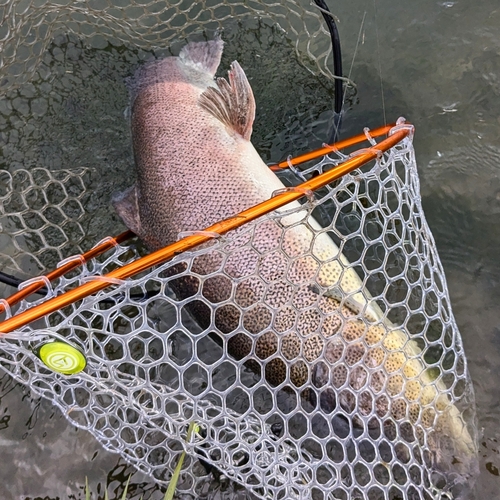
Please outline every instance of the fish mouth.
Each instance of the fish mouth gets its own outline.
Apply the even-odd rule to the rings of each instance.
[[[471,497],[479,471],[479,467],[477,443],[477,437],[462,420],[462,427],[457,425],[458,409],[451,405],[437,418],[435,427],[428,437],[428,443],[433,453],[433,464],[432,468],[433,484],[442,485],[443,492],[448,492],[450,498],[458,500],[464,500]]]

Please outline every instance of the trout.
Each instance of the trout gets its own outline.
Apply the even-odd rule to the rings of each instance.
[[[225,276],[211,276],[201,284],[198,278],[181,275],[170,282],[173,292],[182,299],[193,296],[202,285],[202,295],[213,304],[213,311],[202,301],[193,300],[190,310],[202,327],[207,328],[214,317],[217,329],[227,336],[228,353],[256,368],[263,367],[267,381],[274,386],[285,384],[320,395],[315,401],[328,413],[338,406],[362,416],[376,415],[384,422],[411,421],[418,439],[427,434],[426,444],[434,452],[436,468],[468,475],[474,467],[476,446],[457,408],[450,403],[443,383],[432,379],[420,358],[421,350],[408,334],[390,324],[338,247],[308,212],[297,201],[286,206],[282,217],[268,216],[254,228],[250,241],[237,242],[245,235],[235,236],[232,249],[224,263]],[[131,127],[137,179],[134,185],[113,199],[114,206],[128,228],[135,232],[152,251],[176,242],[180,233],[201,230],[269,198],[284,186],[277,176],[265,165],[250,141],[255,114],[254,97],[245,73],[236,61],[231,64],[228,80],[214,77],[223,51],[222,39],[187,44],[177,56],[146,62],[128,81],[131,99]],[[201,276],[210,276],[222,266],[218,254],[207,253],[193,264],[191,269]],[[175,265],[172,274],[183,271]]]

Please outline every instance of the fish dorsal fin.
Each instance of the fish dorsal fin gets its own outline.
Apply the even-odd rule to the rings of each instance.
[[[237,61],[234,61],[229,72],[229,82],[223,78],[216,79],[217,87],[209,87],[202,94],[199,101],[200,105],[227,126],[237,132],[246,140],[250,140],[255,114],[255,101],[251,87],[243,70]]]
[[[191,42],[184,46],[180,52],[179,57],[180,61],[185,65],[193,67],[199,71],[203,71],[209,73],[213,78],[220,63],[224,43],[221,38],[217,38],[206,42]]]

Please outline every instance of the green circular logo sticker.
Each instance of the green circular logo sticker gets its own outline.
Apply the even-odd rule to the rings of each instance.
[[[44,364],[51,370],[64,374],[75,374],[81,372],[86,366],[86,358],[80,351],[68,344],[56,341],[56,342],[47,343],[40,348],[39,355]]]

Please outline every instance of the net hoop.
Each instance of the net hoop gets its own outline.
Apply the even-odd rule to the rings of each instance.
[[[314,191],[336,180],[375,159],[414,132],[413,126],[401,120],[395,125],[383,127],[372,132],[372,136],[382,135],[388,133],[388,137],[375,145],[351,154],[350,158],[331,170],[311,179],[293,188],[277,194],[272,198],[198,232],[109,273],[103,277],[89,278],[89,282],[59,296],[50,299],[10,318],[0,323],[0,333],[9,333],[79,300],[105,289],[115,280],[123,280],[131,277],[154,266],[165,262],[173,257],[209,241],[214,233],[222,235],[305,196],[307,192]],[[85,262],[109,249],[114,245],[131,237],[133,233],[127,231],[114,238],[104,240],[104,242],[81,256]],[[35,291],[43,287],[44,281],[32,284],[7,299],[8,304],[15,304]],[[51,280],[61,276],[80,265],[76,258],[48,274],[47,278]],[[292,166],[326,155],[328,148],[322,148],[305,155],[302,155],[291,161]],[[330,151],[347,147],[367,139],[365,132],[329,147]],[[288,160],[270,168],[287,168],[289,164]]]

